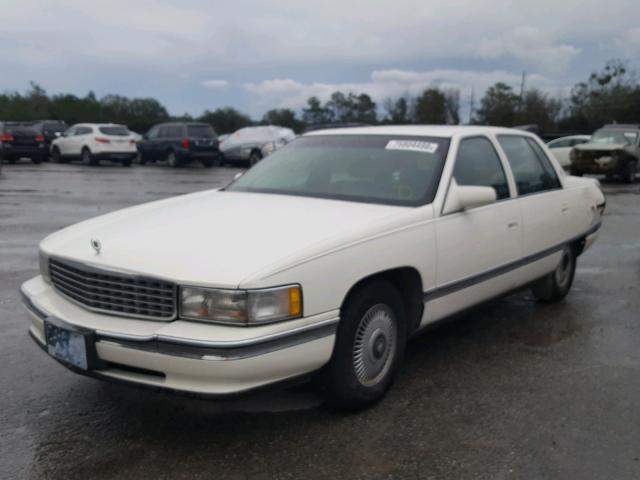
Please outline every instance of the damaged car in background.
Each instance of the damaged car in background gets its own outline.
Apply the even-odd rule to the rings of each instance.
[[[608,180],[617,177],[627,183],[634,183],[640,160],[640,125],[611,124],[605,126],[594,133],[588,142],[577,146],[571,151],[570,156],[571,163],[570,168],[571,175],[580,176],[584,174],[604,174]]]
[[[224,160],[230,163],[248,163],[249,166],[253,166],[263,158],[277,150],[296,138],[296,134],[291,129],[272,125],[267,126],[247,127],[238,130],[231,134],[220,143],[220,149],[224,157]]]
[[[606,201],[596,179],[567,176],[537,135],[511,129],[484,127],[386,126],[317,131],[303,136],[269,156],[225,188],[183,195],[121,210],[65,228],[40,243],[40,275],[22,284],[22,297],[30,316],[29,334],[42,349],[66,367],[97,378],[194,394],[229,396],[285,381],[315,376],[329,402],[340,409],[357,410],[382,398],[400,368],[408,339],[432,323],[516,289],[530,288],[541,303],[562,300],[571,289],[578,259],[597,237]]]

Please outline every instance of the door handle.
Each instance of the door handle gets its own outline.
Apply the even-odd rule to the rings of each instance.
[[[507,225],[508,229],[512,230],[517,229],[519,224],[517,221],[513,220],[514,221],[509,221]]]
[[[565,205],[563,206],[562,207],[561,211],[564,215],[565,214],[569,212],[569,206]]]

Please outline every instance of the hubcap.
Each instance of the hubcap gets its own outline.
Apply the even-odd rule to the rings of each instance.
[[[559,287],[563,288],[566,286],[570,279],[573,261],[572,253],[568,247],[565,247],[562,252],[562,257],[559,265],[556,270],[555,274],[557,283]]]
[[[395,353],[397,342],[397,330],[395,316],[389,307],[381,303],[370,308],[362,318],[357,328],[354,342],[353,359],[356,376],[361,384],[365,386],[373,386],[377,384],[385,377],[389,370]]]

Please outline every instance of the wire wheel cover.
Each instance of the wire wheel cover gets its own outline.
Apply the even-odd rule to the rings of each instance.
[[[395,315],[387,305],[377,304],[369,309],[361,319],[356,331],[353,348],[353,361],[356,377],[363,386],[374,386],[384,379],[390,369],[397,347],[397,327]]]

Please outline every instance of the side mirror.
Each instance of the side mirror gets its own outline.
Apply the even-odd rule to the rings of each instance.
[[[451,183],[443,211],[443,214],[448,214],[466,210],[494,203],[498,200],[495,189],[491,187],[477,186],[459,186],[454,178]]]

